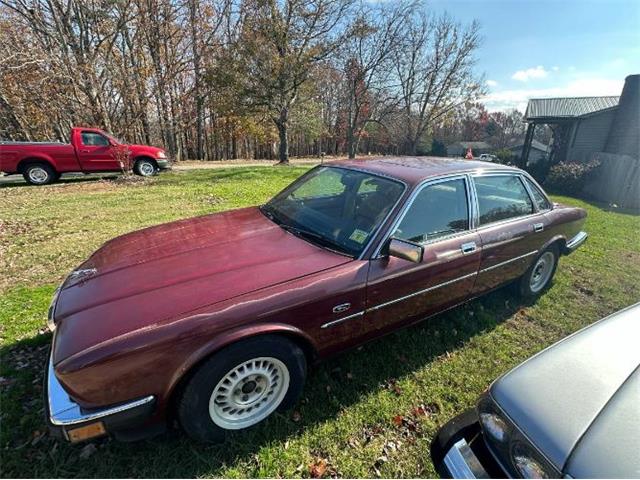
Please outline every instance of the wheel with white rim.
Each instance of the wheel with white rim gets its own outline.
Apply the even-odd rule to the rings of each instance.
[[[23,172],[23,176],[27,182],[33,185],[44,185],[53,182],[57,177],[55,170],[52,167],[45,163],[34,163],[27,165]]]
[[[543,251],[532,264],[520,281],[519,289],[521,294],[526,297],[533,297],[539,295],[550,283],[555,273],[557,266],[559,254],[558,249],[554,244]]]
[[[147,158],[143,158],[136,161],[134,165],[134,172],[139,175],[144,177],[148,177],[152,176],[156,174],[158,169],[154,161]]]
[[[259,423],[275,412],[293,406],[302,391],[306,374],[306,360],[303,352],[296,344],[283,337],[272,335],[264,335],[239,342],[222,350],[205,361],[195,372],[186,385],[178,405],[178,416],[183,429],[193,438],[199,441],[216,443],[224,440],[227,431],[246,429]]]

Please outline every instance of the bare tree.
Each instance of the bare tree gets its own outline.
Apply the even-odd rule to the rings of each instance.
[[[395,71],[400,89],[405,138],[404,150],[410,154],[415,155],[421,140],[433,123],[456,107],[475,100],[485,93],[482,79],[475,76],[473,68],[475,64],[475,55],[480,43],[479,24],[474,22],[464,28],[446,14],[433,18],[421,11],[406,26],[404,46],[396,50],[395,63]]]

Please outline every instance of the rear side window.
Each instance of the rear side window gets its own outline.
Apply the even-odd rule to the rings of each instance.
[[[422,243],[467,230],[469,223],[469,214],[465,181],[461,178],[426,186],[418,193],[393,235],[396,238]]]
[[[104,136],[94,132],[82,132],[81,135],[82,140],[82,144],[88,146],[108,146],[110,141]]]
[[[499,176],[480,176],[474,178],[475,185],[477,193],[480,221],[480,225],[484,225],[503,220],[526,215],[533,213],[533,205],[526,189],[519,176],[511,175],[501,175]]]
[[[537,206],[538,210],[546,210],[552,208],[549,202],[545,196],[535,184],[528,179],[525,178],[525,181],[529,187],[532,193],[534,201]]]

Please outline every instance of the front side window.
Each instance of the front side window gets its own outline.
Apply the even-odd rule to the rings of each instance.
[[[352,256],[359,256],[402,194],[404,187],[400,182],[365,172],[336,167],[319,167],[310,171],[279,194],[261,208],[264,214],[283,228],[315,244]]]
[[[418,243],[428,242],[436,239],[467,230],[469,226],[469,216],[466,185],[464,179],[456,179],[425,186],[414,199],[393,235],[393,237]]]
[[[548,201],[546,197],[536,185],[528,179],[525,179],[525,181],[528,185],[533,196],[534,202],[536,203],[538,210],[547,210],[551,208],[550,202]]]
[[[513,175],[501,175],[497,176],[482,176],[474,177],[474,181],[477,194],[480,221],[480,225],[484,225],[503,220],[526,215],[533,213],[533,207],[531,200],[527,191],[519,176]]]
[[[82,144],[86,146],[108,146],[109,142],[107,138],[100,134],[93,132],[82,132],[81,135],[82,140]]]

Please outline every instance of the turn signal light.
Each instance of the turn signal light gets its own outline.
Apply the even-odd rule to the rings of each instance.
[[[70,441],[74,443],[82,441],[99,436],[106,434],[105,428],[102,422],[96,422],[71,430],[67,431],[67,435]]]

